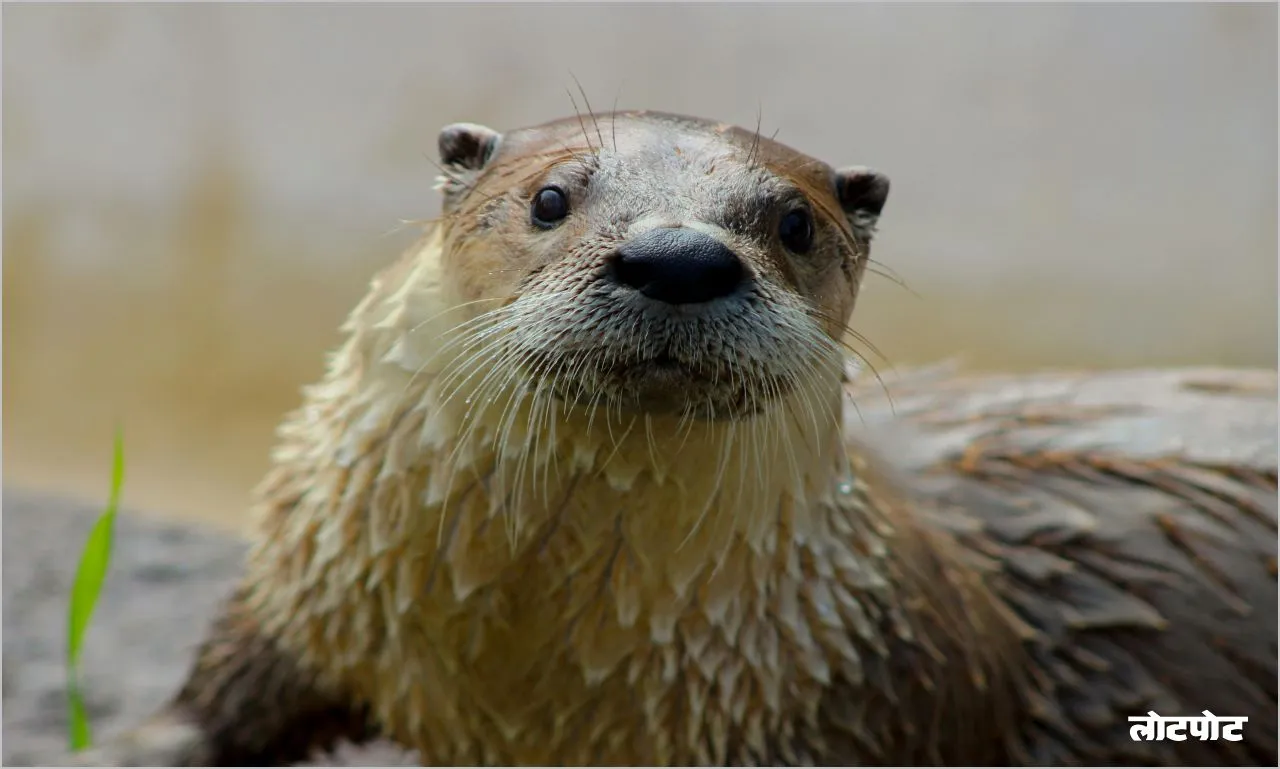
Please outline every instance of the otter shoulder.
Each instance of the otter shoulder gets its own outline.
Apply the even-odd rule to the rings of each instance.
[[[1275,763],[1277,678],[1277,412],[1275,371],[1196,370],[953,378],[923,373],[887,383],[893,406],[875,385],[850,385],[849,435],[881,448],[932,525],[948,531],[969,549],[995,561],[992,589],[1038,633],[1028,646],[1040,690],[1032,696],[1038,717],[1024,744],[1034,763],[1144,761]],[[1249,716],[1242,741],[1132,742],[1127,718],[1151,711],[1166,715]]]

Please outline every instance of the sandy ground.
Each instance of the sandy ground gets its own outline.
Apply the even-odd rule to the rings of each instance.
[[[96,741],[144,718],[178,687],[202,633],[237,572],[245,543],[211,528],[170,523],[123,513],[117,522],[115,548],[106,585],[87,636],[82,665],[83,689]],[[30,492],[3,490],[3,765],[56,765],[64,754],[67,718],[65,692],[65,633],[68,595],[83,542],[99,510]],[[384,745],[356,750],[345,748],[320,762],[370,766],[413,763],[403,751]]]

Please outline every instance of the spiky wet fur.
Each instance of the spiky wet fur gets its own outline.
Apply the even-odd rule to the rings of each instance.
[[[947,544],[894,518],[895,499],[869,499],[866,459],[848,454],[838,432],[840,360],[753,417],[714,421],[613,412],[606,404],[568,404],[512,371],[492,345],[464,343],[498,327],[453,292],[440,266],[444,228],[436,228],[408,257],[382,275],[346,325],[348,339],[282,432],[274,469],[260,490],[260,523],[245,582],[254,589],[245,599],[267,632],[334,686],[372,704],[374,717],[391,737],[418,749],[427,763],[570,764],[672,764],[822,760],[824,740],[817,711],[832,686],[872,690],[885,709],[848,728],[867,760],[911,754],[893,703],[913,700],[894,688],[932,687],[939,708],[948,688],[988,687],[1011,626],[985,597],[973,572],[909,562],[915,554]],[[931,682],[927,671],[892,671],[886,657],[900,644],[962,647],[968,654]],[[991,638],[985,646],[926,636],[974,632]]]

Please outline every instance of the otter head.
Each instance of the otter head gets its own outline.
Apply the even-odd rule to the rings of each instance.
[[[439,148],[444,168],[444,279],[477,310],[467,323],[467,359],[511,374],[565,402],[710,420],[741,417],[764,410],[780,399],[840,376],[842,338],[868,258],[868,246],[889,189],[888,178],[863,166],[837,169],[751,131],[688,117],[633,111],[567,119],[503,134],[474,124],[453,124],[440,132]],[[510,376],[489,376],[485,382],[507,381]]]

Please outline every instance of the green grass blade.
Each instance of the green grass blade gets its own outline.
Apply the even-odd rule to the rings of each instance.
[[[68,683],[69,727],[69,741],[73,751],[81,750],[89,746],[91,742],[91,734],[86,710],[81,696],[72,676]]]
[[[74,751],[81,750],[91,743],[91,734],[86,713],[77,681],[77,675],[82,643],[106,576],[112,550],[114,524],[124,475],[123,432],[116,430],[110,493],[107,507],[99,517],[88,537],[79,562],[71,595],[68,625],[68,704],[70,748]]]

